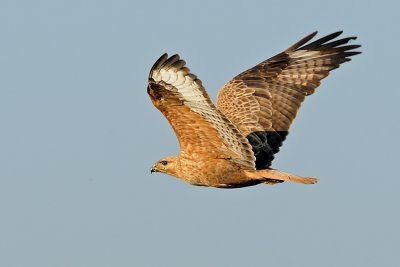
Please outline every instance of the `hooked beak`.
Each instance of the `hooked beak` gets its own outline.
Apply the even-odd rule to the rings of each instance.
[[[158,170],[154,167],[156,166],[152,166],[151,170],[151,174],[154,172],[158,172]]]

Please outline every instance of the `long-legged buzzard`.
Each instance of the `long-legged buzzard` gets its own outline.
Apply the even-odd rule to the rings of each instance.
[[[317,34],[314,32],[299,41],[281,53],[238,75],[222,87],[218,94],[217,107],[213,104],[199,79],[185,66],[185,62],[177,54],[170,57],[166,54],[160,57],[151,69],[149,76],[148,93],[155,107],[160,110],[167,119],[174,130],[180,145],[180,155],[163,158],[153,165],[151,171],[164,173],[174,176],[194,185],[230,188],[249,186],[261,183],[270,184],[280,183],[286,181],[307,184],[317,183],[318,179],[309,177],[303,177],[270,168],[271,163],[287,135],[289,128],[306,96],[312,94],[319,85],[321,80],[327,76],[331,70],[338,68],[341,63],[350,61],[350,57],[361,53],[353,50],[361,45],[349,45],[348,42],[356,37],[336,39],[342,32],[336,32],[312,42],[308,42]]]

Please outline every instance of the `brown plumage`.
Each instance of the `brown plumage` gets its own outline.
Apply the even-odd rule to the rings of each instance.
[[[361,45],[347,45],[348,42],[356,37],[333,40],[343,32],[337,32],[308,43],[318,32],[314,32],[279,54],[238,75],[222,87],[218,94],[217,108],[212,102],[199,79],[185,66],[185,62],[176,55],[169,57],[165,54],[159,58],[152,68],[149,75],[148,93],[155,107],[163,113],[176,133],[181,149],[179,156],[168,157],[157,162],[152,166],[152,171],[161,172],[174,176],[194,185],[228,188],[244,187],[261,183],[272,184],[288,181],[306,184],[316,183],[318,179],[291,174],[269,168],[271,163],[287,135],[289,128],[306,96],[312,94],[329,72],[361,52],[353,51]]]

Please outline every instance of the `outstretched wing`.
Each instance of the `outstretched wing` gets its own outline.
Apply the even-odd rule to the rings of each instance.
[[[181,150],[181,156],[201,160],[209,157],[220,158],[229,158],[251,169],[255,169],[255,158],[250,143],[230,121],[219,111],[215,107],[211,101],[201,82],[195,75],[191,74],[189,69],[185,65],[185,61],[181,60],[178,55],[170,56],[164,54],[157,61],[152,68],[149,75],[148,93],[153,103],[163,114],[167,119],[174,130],[179,142]]]
[[[312,94],[319,85],[321,80],[327,76],[331,70],[338,68],[340,64],[350,60],[349,57],[361,53],[353,50],[361,45],[347,45],[348,42],[357,37],[351,37],[335,40],[342,32],[340,31],[326,36],[308,44],[307,43],[315,36],[317,32],[310,34],[283,52],[271,58],[240,74],[223,86],[218,95],[217,106],[251,143],[256,159],[256,169],[263,169],[268,168],[286,137],[290,126],[295,117],[300,106],[306,96]]]

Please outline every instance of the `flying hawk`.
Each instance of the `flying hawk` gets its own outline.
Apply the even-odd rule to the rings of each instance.
[[[243,72],[224,85],[219,92],[216,107],[212,102],[201,82],[185,65],[185,61],[177,55],[169,57],[166,53],[158,59],[151,69],[148,80],[148,93],[155,107],[161,111],[174,130],[180,145],[180,155],[167,157],[157,162],[152,166],[151,172],[162,172],[176,177],[193,185],[226,188],[236,188],[261,184],[274,184],[286,181],[307,184],[315,184],[319,179],[299,176],[271,168],[271,163],[287,135],[289,128],[306,96],[311,95],[331,70],[338,68],[340,64],[352,60],[349,58],[362,52],[353,51],[361,46],[347,44],[356,37],[335,39],[343,32],[339,31],[326,36],[315,41],[309,42],[318,32],[315,32],[305,37],[281,53]]]

